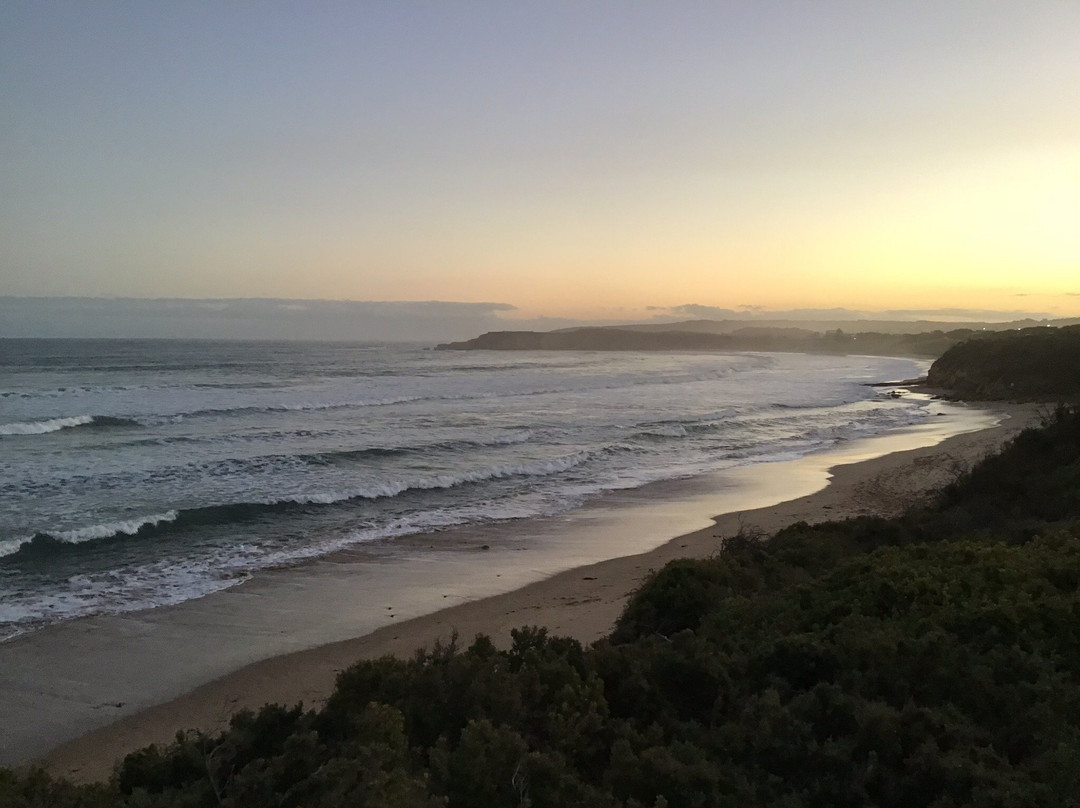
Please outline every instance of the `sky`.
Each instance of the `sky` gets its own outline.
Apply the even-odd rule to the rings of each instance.
[[[975,310],[1077,316],[1080,306],[1080,2],[1058,2],[618,2],[139,2],[6,2],[0,4],[0,296],[432,302],[475,305],[499,322],[627,321],[689,306],[744,311],[842,307],[854,310]]]

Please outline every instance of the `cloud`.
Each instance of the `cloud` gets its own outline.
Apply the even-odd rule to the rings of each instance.
[[[718,307],[698,304],[685,304],[672,307],[665,308],[670,314],[701,319],[729,319],[739,317],[739,312],[732,309]]]

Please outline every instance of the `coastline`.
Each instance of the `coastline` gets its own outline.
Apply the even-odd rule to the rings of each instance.
[[[488,633],[498,645],[507,645],[510,628],[533,623],[587,642],[609,632],[626,599],[647,573],[675,557],[707,555],[717,549],[719,539],[745,526],[768,534],[796,520],[817,521],[874,513],[892,515],[952,478],[956,465],[974,462],[1034,419],[1033,408],[969,409],[967,420],[955,405],[958,422],[945,427],[936,423],[858,441],[794,460],[743,467],[678,486],[655,485],[649,493],[638,489],[613,495],[604,503],[546,522],[547,556],[560,559],[561,569],[551,569],[512,546],[482,552],[483,531],[461,534],[455,558],[433,566],[418,586],[439,586],[434,597],[454,605],[415,614],[390,606],[396,624],[379,614],[380,627],[343,634],[352,639],[324,640],[309,635],[307,649],[277,652],[264,641],[264,658],[235,665],[224,676],[187,671],[186,686],[163,698],[160,690],[143,693],[143,702],[125,704],[129,711],[115,722],[99,712],[95,726],[73,738],[73,722],[61,722],[44,734],[42,747],[28,753],[56,774],[82,781],[107,777],[116,758],[145,744],[168,742],[180,728],[219,728],[235,710],[271,702],[318,704],[331,690],[337,672],[358,659],[391,654],[407,656],[456,630],[465,644],[477,633]],[[104,619],[82,621],[61,640],[79,634],[97,655],[141,642],[130,622]],[[188,627],[197,633],[201,623],[190,616],[214,611],[222,599],[207,604],[160,609],[142,616],[143,627],[153,636],[164,622],[189,619]],[[232,599],[267,605],[296,572],[286,571],[227,591]],[[443,579],[455,569],[478,567],[516,570],[521,577],[467,586],[450,586]],[[348,551],[305,568],[301,573],[326,585],[329,567],[340,566],[337,583],[347,586],[359,554]],[[593,531],[593,553],[607,554],[607,560],[593,560],[558,538]],[[237,637],[249,627],[237,619],[220,629]],[[168,635],[144,653],[167,655]],[[94,644],[93,638],[113,631],[106,644]],[[514,532],[518,526],[501,525],[491,530]],[[146,678],[148,671],[134,670],[132,679]],[[339,623],[326,637],[348,629]],[[0,703],[11,698],[0,689]]]

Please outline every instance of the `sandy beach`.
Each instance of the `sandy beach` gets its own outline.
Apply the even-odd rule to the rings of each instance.
[[[42,763],[52,772],[81,782],[107,777],[119,756],[147,744],[168,742],[179,729],[221,727],[233,711],[270,702],[316,706],[330,693],[337,672],[357,660],[390,654],[403,656],[457,633],[465,643],[481,632],[505,647],[512,627],[537,624],[588,643],[609,632],[629,596],[648,573],[676,557],[703,557],[718,550],[721,539],[745,528],[768,534],[798,520],[814,522],[868,514],[893,515],[923,498],[1037,418],[1033,407],[978,409],[942,404],[943,412],[923,426],[858,441],[794,460],[749,466],[699,479],[618,494],[571,514],[534,525],[527,542],[475,531],[456,536],[443,557],[401,566],[401,572],[371,570],[362,552],[344,553],[295,569],[283,570],[197,601],[143,613],[77,620],[0,646],[0,706],[7,717],[0,764]],[[420,535],[402,542],[402,554],[427,539]],[[323,608],[302,610],[295,607],[317,596]],[[505,524],[491,531],[517,531]]]

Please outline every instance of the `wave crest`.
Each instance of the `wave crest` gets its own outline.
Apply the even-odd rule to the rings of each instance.
[[[35,421],[14,422],[0,425],[0,436],[29,435],[46,434],[62,430],[83,427],[99,427],[136,426],[138,422],[128,419],[110,416],[79,415]]]

